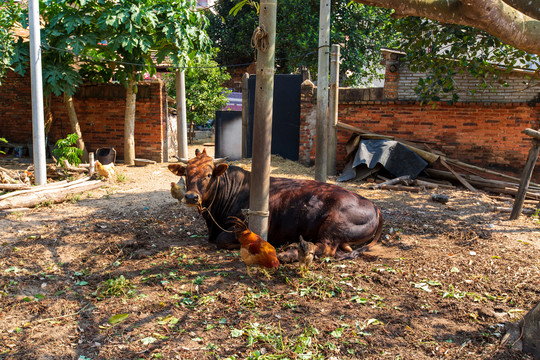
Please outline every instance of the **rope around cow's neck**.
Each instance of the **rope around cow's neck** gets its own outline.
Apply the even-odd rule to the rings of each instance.
[[[223,231],[229,233],[233,233],[233,231],[230,231],[225,229],[219,225],[219,224],[212,215],[210,211],[211,206],[212,206],[217,194],[219,186],[219,177],[217,177],[217,183],[215,192],[212,200],[209,206],[208,207],[204,207],[198,206],[199,213],[202,214],[203,212],[207,212],[210,217],[217,226]]]

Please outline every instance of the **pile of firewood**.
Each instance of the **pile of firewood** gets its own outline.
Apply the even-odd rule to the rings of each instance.
[[[30,185],[34,177],[33,164],[24,170],[10,170],[0,166],[0,211],[9,211],[24,210],[42,203],[56,203],[65,201],[74,194],[101,187],[104,183],[100,180],[92,180],[88,173],[94,171],[87,166],[75,167],[68,163],[61,167],[56,164],[47,164],[47,176],[49,180],[60,179],[64,179],[59,181],[53,181],[43,185],[35,186]],[[72,181],[65,180],[67,178],[76,178]]]
[[[494,199],[500,201],[512,200],[511,196],[515,197],[518,193],[521,179],[502,173],[469,164],[447,157],[444,153],[431,149],[427,144],[400,140],[390,136],[376,134],[342,123],[337,123],[338,128],[357,134],[358,138],[352,137],[348,145],[348,157],[356,147],[360,139],[388,139],[398,141],[414,152],[429,163],[428,167],[424,169],[423,174],[414,180],[406,176],[390,179],[385,178],[375,171],[366,173],[376,184],[369,187],[373,189],[382,189],[402,191],[417,192],[428,189],[454,189],[460,185],[473,192],[481,190],[485,192]],[[525,193],[525,203],[530,205],[530,209],[524,209],[524,213],[535,212],[534,208],[540,209],[540,185],[531,181]],[[499,211],[510,212],[511,208],[495,207]]]

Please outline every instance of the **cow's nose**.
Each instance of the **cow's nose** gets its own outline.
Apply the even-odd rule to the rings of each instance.
[[[199,196],[198,194],[188,193],[185,196],[186,200],[189,202],[193,203],[197,203],[199,200]]]

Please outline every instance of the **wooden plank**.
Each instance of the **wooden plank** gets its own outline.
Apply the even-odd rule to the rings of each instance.
[[[529,128],[526,129],[521,132],[537,140],[540,140],[540,132]]]
[[[456,172],[445,162],[443,158],[440,158],[440,163],[446,168],[456,177],[459,182],[463,184],[466,188],[473,192],[477,192],[477,190],[468,182],[460,175]]]
[[[523,205],[525,198],[529,185],[536,162],[540,153],[540,140],[535,138],[533,141],[533,145],[530,150],[527,161],[524,168],[518,191],[511,214],[510,220],[514,220],[518,218],[522,211]]]

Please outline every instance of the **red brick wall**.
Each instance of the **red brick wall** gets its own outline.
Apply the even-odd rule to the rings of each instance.
[[[120,85],[106,84],[102,85],[83,85],[74,97],[74,102],[84,140],[90,152],[102,147],[114,147],[117,152],[117,159],[123,159],[125,96],[125,89]],[[166,123],[166,110],[165,103],[166,95],[161,81],[149,81],[139,84],[137,98],[135,130],[136,157],[162,162]],[[32,135],[32,121],[30,87],[30,81],[29,76],[22,77],[11,73],[2,82],[0,89],[0,137],[5,137],[9,142],[26,144]],[[65,105],[62,98],[53,97],[51,107],[54,119],[49,136],[50,144],[72,132]]]
[[[4,78],[2,78],[2,83],[0,87],[0,136],[5,138],[12,143],[21,143],[26,144],[28,140],[32,138],[32,122],[31,97],[30,76],[29,72],[23,77],[17,75],[13,72],[8,72]]]
[[[523,103],[459,103],[455,105],[440,103],[435,107],[414,102],[386,101],[363,101],[339,105],[339,121],[375,133],[394,136],[400,139],[427,142],[432,149],[444,152],[448,157],[479,166],[520,176],[531,146],[531,139],[520,132],[526,128],[540,129],[540,104],[530,105]],[[351,135],[350,132],[338,130],[338,170],[344,167],[345,144]],[[301,158],[305,163],[308,155],[312,162],[315,155],[315,147],[305,143],[303,148],[304,158]],[[306,116],[302,115],[301,128],[309,128],[314,138],[315,127],[309,127]],[[534,174],[535,181],[540,181],[540,166],[536,166]],[[302,109],[313,109],[313,103],[302,102]]]

